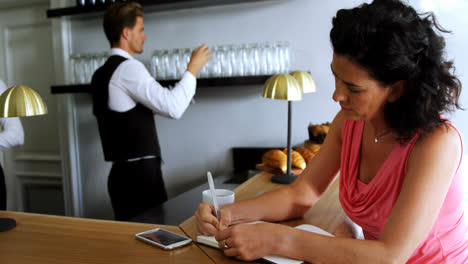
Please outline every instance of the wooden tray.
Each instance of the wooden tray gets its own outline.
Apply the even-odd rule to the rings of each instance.
[[[283,174],[281,170],[281,169],[268,166],[262,163],[258,164],[256,164],[256,169],[260,170],[277,175],[278,174]],[[293,167],[291,169],[291,173],[297,175],[301,174],[303,170]]]

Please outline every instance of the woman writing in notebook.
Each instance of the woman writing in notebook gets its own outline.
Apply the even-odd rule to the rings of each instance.
[[[330,67],[335,80],[333,99],[342,109],[333,120],[329,133],[321,149],[294,183],[256,198],[225,206],[220,209],[221,221],[217,220],[210,205],[202,203],[195,214],[200,232],[206,235],[215,235],[217,240],[226,244],[224,251],[225,255],[244,260],[255,260],[271,253],[315,263],[468,263],[468,223],[463,215],[460,165],[463,153],[461,137],[457,130],[442,114],[460,107],[458,101],[462,86],[453,73],[452,63],[443,59],[445,40],[437,33],[445,31],[439,27],[432,13],[418,15],[413,8],[397,0],[376,0],[369,4],[363,4],[353,9],[339,10],[334,18],[330,37],[334,52]],[[339,199],[346,214],[363,229],[365,241],[347,237],[328,237],[273,223],[263,223],[252,225],[234,225],[259,220],[273,222],[302,217],[322,195],[338,171],[340,175]]]

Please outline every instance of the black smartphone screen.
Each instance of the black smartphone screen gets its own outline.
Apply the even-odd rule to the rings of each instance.
[[[183,241],[187,240],[188,238],[168,231],[163,229],[159,229],[148,233],[141,234],[140,236],[153,241],[162,245],[166,246]]]

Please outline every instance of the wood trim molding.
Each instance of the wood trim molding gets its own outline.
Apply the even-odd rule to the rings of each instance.
[[[15,170],[14,174],[16,179],[21,178],[33,177],[37,179],[40,178],[53,178],[58,179],[62,182],[62,161],[60,155],[44,153],[33,153],[30,152],[26,153],[18,153],[14,159],[14,166]]]
[[[30,172],[28,173],[16,173],[17,188],[16,197],[16,205],[18,211],[26,211],[26,207],[25,209],[27,186],[42,186],[55,187],[62,188],[62,182],[61,175],[59,174],[38,173],[34,172]]]
[[[60,155],[55,154],[43,153],[38,153],[27,152],[23,153],[18,153],[15,158],[15,161],[43,161],[56,162],[60,162],[62,161]]]
[[[51,173],[33,172],[16,172],[16,177],[22,179],[27,179],[43,181],[49,180],[53,180],[55,182],[62,182],[62,175],[58,173]]]

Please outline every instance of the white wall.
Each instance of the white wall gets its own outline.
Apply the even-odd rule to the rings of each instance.
[[[230,44],[287,40],[297,57],[292,68],[310,71],[315,79],[318,91],[313,94],[306,94],[302,101],[293,103],[293,144],[301,144],[307,137],[307,124],[320,123],[332,120],[339,107],[331,98],[334,86],[329,66],[332,52],[329,42],[329,32],[331,28],[331,19],[338,9],[352,7],[362,2],[355,0],[325,1],[310,0],[290,0],[286,1],[272,1],[145,14],[145,29],[147,37],[144,54],[136,57],[146,62],[154,49],[193,47],[205,42],[209,45]],[[180,121],[156,117],[156,121],[164,160],[163,172],[168,191],[171,196],[184,191],[205,180],[205,172],[210,169],[215,175],[232,168],[230,148],[238,146],[271,146],[286,145],[287,102],[261,98],[262,86],[223,87],[198,88],[195,98],[197,103],[190,106]],[[106,182],[110,164],[104,163],[95,119],[91,110],[90,95],[75,95],[77,106],[77,118],[83,191],[84,213],[86,217],[112,218],[112,211],[108,203]],[[436,13],[440,13],[440,22],[449,29],[453,30],[455,37],[449,36],[449,57],[454,57],[462,82],[467,83],[463,71],[468,66],[466,56],[462,49],[467,46],[467,35],[461,30],[466,29],[467,23],[463,13],[467,8],[443,9],[436,4]],[[108,48],[99,18],[72,21],[73,42],[72,53],[103,51]],[[466,119],[466,113],[458,112],[454,119],[462,131],[468,131],[468,126],[461,121]],[[409,1],[418,8],[423,1]],[[452,2],[466,5],[461,0]]]
[[[460,101],[463,108],[468,109],[468,97],[466,89],[468,89],[468,53],[465,51],[468,46],[468,35],[466,31],[468,27],[468,19],[466,15],[468,11],[468,1],[462,0],[449,0],[445,1],[439,0],[420,0],[419,3],[422,10],[429,10],[434,12],[437,16],[439,23],[445,28],[453,32],[450,34],[445,34],[447,49],[447,58],[448,58],[454,61],[456,68],[456,73],[461,80],[464,91],[461,95]],[[457,126],[464,136],[464,141],[468,140],[468,111],[457,111],[455,115],[451,115],[451,119]]]

